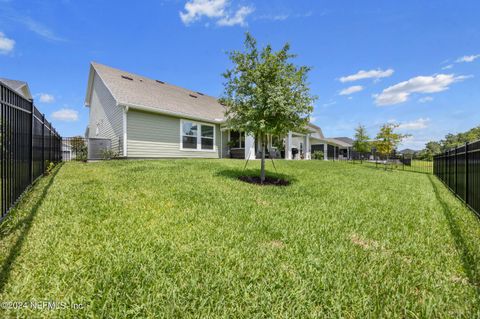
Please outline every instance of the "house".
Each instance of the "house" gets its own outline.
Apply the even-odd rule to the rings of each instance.
[[[27,83],[22,81],[0,78],[0,82],[1,82],[9,87],[15,91],[26,99],[32,101],[33,99],[29,87]]]
[[[89,109],[89,121],[86,133],[87,138],[105,138],[111,140],[111,146],[122,158],[225,158],[230,157],[246,159],[259,159],[261,146],[257,138],[247,133],[230,130],[225,124],[225,107],[215,98],[199,92],[182,88],[158,79],[152,79],[96,63],[91,62],[85,104]],[[320,127],[309,123],[306,133],[290,132],[284,137],[268,136],[266,157],[293,159],[310,159],[312,150],[322,150],[326,159],[340,158],[340,150],[348,148],[348,144],[340,140],[325,138]]]

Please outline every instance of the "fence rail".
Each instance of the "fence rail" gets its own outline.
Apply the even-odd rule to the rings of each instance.
[[[469,143],[457,148],[438,155],[434,156],[434,174],[447,185],[449,189],[453,192],[480,217],[480,140],[475,142]]]
[[[6,216],[8,212],[15,204],[26,188],[45,172],[48,162],[59,162],[61,158],[61,137],[34,105],[32,101],[26,99],[6,85],[0,82],[0,105],[1,109],[0,118],[0,140],[1,148],[0,152],[1,190],[1,221]]]
[[[393,155],[387,158],[381,158],[375,155],[366,156],[362,159],[353,158],[349,160],[350,163],[361,164],[381,169],[394,170],[408,171],[421,173],[432,174],[433,172],[433,161],[421,160],[412,155],[402,154],[404,155]]]

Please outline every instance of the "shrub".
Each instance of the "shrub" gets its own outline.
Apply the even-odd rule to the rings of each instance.
[[[54,163],[50,161],[46,161],[46,169],[44,175],[48,176],[49,175],[50,175],[53,170],[55,166],[55,164]]]
[[[119,154],[111,149],[105,149],[103,150],[102,151],[102,159],[105,160],[109,160],[113,159],[118,158]]]
[[[323,160],[324,158],[324,152],[322,151],[314,151],[313,155],[312,156],[313,159],[318,160]]]

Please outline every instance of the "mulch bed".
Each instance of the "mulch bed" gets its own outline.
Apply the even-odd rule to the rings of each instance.
[[[268,185],[277,186],[287,186],[291,183],[287,180],[281,179],[282,178],[265,177],[265,179],[263,183],[261,183],[260,178],[261,177],[243,176],[239,176],[238,179],[244,182],[255,184],[263,186],[270,186]]]

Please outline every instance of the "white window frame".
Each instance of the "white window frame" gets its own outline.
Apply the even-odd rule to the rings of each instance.
[[[217,152],[216,137],[216,126],[217,125],[208,123],[185,119],[180,119],[180,150],[182,151],[186,151],[209,152]],[[183,148],[183,125],[185,122],[189,122],[195,125],[197,125],[197,149]],[[201,138],[202,140],[201,131],[201,126],[208,126],[213,127],[213,149],[202,149],[201,146]]]

